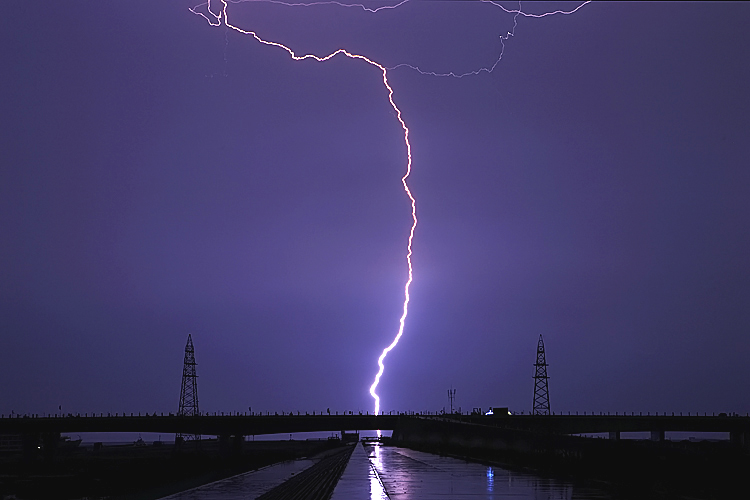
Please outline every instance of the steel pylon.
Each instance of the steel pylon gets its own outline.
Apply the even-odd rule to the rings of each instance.
[[[550,415],[550,410],[548,384],[547,366],[543,339],[541,333],[538,342],[534,377],[535,381],[534,392],[533,407],[532,414],[537,415]]]
[[[191,336],[189,333],[185,350],[183,372],[178,415],[183,417],[198,416],[199,412],[197,386],[196,364],[193,345]],[[188,434],[178,433],[177,438],[186,441],[200,440],[200,434]]]

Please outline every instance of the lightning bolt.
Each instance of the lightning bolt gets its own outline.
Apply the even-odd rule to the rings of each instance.
[[[208,0],[207,5],[207,15],[194,9],[189,9],[194,13],[203,17],[213,26],[225,26],[242,34],[251,36],[257,41],[265,45],[276,47],[286,51],[293,60],[298,61],[310,59],[320,62],[325,62],[340,54],[352,59],[363,61],[379,69],[382,74],[383,83],[388,93],[388,99],[402,128],[407,152],[407,160],[406,171],[401,180],[404,190],[410,201],[412,221],[407,244],[407,253],[406,258],[408,269],[408,278],[404,287],[404,297],[403,312],[399,322],[398,332],[391,344],[384,349],[378,359],[379,370],[369,391],[375,402],[374,412],[377,416],[380,412],[380,398],[375,392],[384,370],[384,360],[387,355],[398,343],[403,334],[406,318],[408,314],[408,306],[410,298],[409,289],[413,280],[412,251],[412,244],[415,230],[417,225],[416,206],[416,201],[408,185],[407,180],[411,173],[412,164],[411,145],[409,141],[409,129],[402,116],[402,112],[395,103],[393,96],[394,91],[388,81],[388,69],[384,66],[363,55],[352,53],[344,49],[339,49],[323,57],[312,54],[298,55],[290,48],[280,43],[263,39],[254,31],[246,30],[230,24],[227,14],[227,0],[218,0],[223,5],[218,13],[214,13],[211,7],[212,1]]]
[[[311,54],[299,55],[282,43],[263,39],[254,31],[243,29],[230,23],[227,14],[228,3],[262,2],[282,5],[290,7],[311,7],[325,5],[334,5],[347,8],[360,8],[369,13],[375,13],[387,9],[395,9],[405,4],[411,0],[402,0],[394,4],[381,6],[373,9],[361,4],[349,4],[331,0],[306,3],[293,3],[280,0],[209,0],[188,10],[195,14],[201,16],[212,26],[224,26],[239,33],[253,37],[258,43],[282,49],[295,61],[310,60],[325,62],[340,54],[349,58],[362,61],[375,67],[381,72],[383,83],[388,93],[388,99],[402,128],[407,152],[406,170],[401,180],[405,192],[411,203],[412,224],[409,232],[406,257],[408,272],[408,278],[404,286],[404,294],[403,311],[399,321],[398,331],[392,342],[383,350],[378,359],[378,371],[369,390],[375,402],[374,415],[380,414],[380,398],[376,391],[385,369],[384,361],[389,352],[394,349],[403,335],[410,299],[409,289],[413,280],[412,245],[417,222],[416,209],[416,201],[407,183],[412,167],[411,145],[409,141],[409,129],[393,97],[394,91],[388,80],[388,71],[400,68],[408,68],[428,76],[461,78],[482,73],[492,73],[502,59],[505,49],[505,42],[515,35],[518,17],[541,18],[557,14],[568,15],[576,12],[592,0],[586,0],[571,11],[559,10],[537,14],[526,13],[522,10],[520,0],[518,9],[510,10],[493,0],[479,0],[513,15],[513,29],[500,37],[501,50],[494,64],[463,73],[439,73],[421,70],[417,65],[403,63],[387,67],[363,55],[350,52],[344,49],[338,49],[324,57]],[[211,7],[218,1],[221,7],[216,13]],[[200,10],[205,7],[205,12]]]
[[[368,7],[363,4],[349,4],[332,0],[313,2],[304,2],[296,3],[286,2],[279,0],[227,0],[228,2],[237,4],[251,2],[258,2],[269,3],[291,7],[311,7],[325,5],[334,5],[339,7],[352,8],[360,8],[367,12],[375,13],[382,10],[393,9],[397,8],[411,0],[402,0],[395,4],[381,6],[374,9]]]
[[[494,0],[478,0],[484,3],[489,4],[497,7],[509,14],[513,14],[513,26],[511,30],[504,35],[500,35],[501,50],[498,56],[492,65],[461,73],[447,72],[449,73],[440,73],[422,70],[418,66],[407,63],[403,63],[387,68],[392,70],[404,67],[411,69],[425,76],[444,77],[463,78],[467,76],[474,76],[484,73],[492,73],[496,68],[502,59],[505,51],[505,42],[515,35],[515,30],[517,26],[517,19],[519,16],[537,19],[553,15],[568,15],[573,14],[593,0],[586,0],[575,8],[569,11],[559,10],[535,14],[524,12],[521,7],[521,1],[519,0],[519,8],[514,10],[508,9]],[[276,2],[276,0],[250,0],[253,1],[272,1]],[[409,0],[406,0],[393,7],[399,6]]]

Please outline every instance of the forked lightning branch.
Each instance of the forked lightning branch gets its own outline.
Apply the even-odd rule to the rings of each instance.
[[[488,5],[499,8],[505,12],[514,15],[513,31],[501,36],[502,49],[492,65],[464,73],[437,73],[423,70],[415,65],[404,63],[391,67],[387,67],[363,55],[350,52],[344,49],[339,49],[325,56],[310,54],[299,55],[283,43],[263,39],[254,31],[231,24],[228,16],[228,0],[210,0],[189,10],[202,17],[212,26],[222,26],[251,37],[259,43],[285,51],[295,61],[310,60],[325,62],[339,55],[364,62],[378,69],[382,75],[383,84],[387,92],[389,102],[402,129],[407,154],[405,172],[401,180],[405,194],[410,201],[412,222],[406,246],[406,260],[408,276],[404,286],[403,310],[399,322],[397,332],[391,343],[383,349],[377,361],[378,369],[369,391],[374,401],[374,415],[380,414],[380,397],[376,392],[385,368],[384,361],[389,352],[395,348],[404,332],[410,298],[410,286],[413,280],[412,245],[417,224],[416,209],[416,201],[407,182],[411,172],[412,164],[411,145],[409,141],[409,129],[393,96],[394,92],[388,80],[388,71],[400,68],[408,68],[429,76],[461,78],[482,73],[490,73],[495,69],[502,58],[505,47],[504,42],[514,35],[518,16],[538,18],[556,14],[573,14],[589,1],[583,3],[569,11],[556,11],[539,14],[530,14],[522,11],[520,1],[517,9],[509,9],[494,1],[485,1]],[[320,5],[336,5],[343,8],[360,8],[365,12],[373,14],[385,9],[394,9],[405,5],[409,0],[403,0],[392,5],[369,8],[362,4],[349,4],[333,1],[306,3],[293,3],[274,0],[244,0],[248,1],[262,1],[286,6],[290,8],[313,8]],[[241,0],[230,3],[245,3]]]

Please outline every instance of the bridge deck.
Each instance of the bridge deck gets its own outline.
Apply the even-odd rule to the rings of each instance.
[[[182,417],[173,415],[155,416],[89,416],[0,418],[0,433],[42,433],[57,432],[61,433],[90,432],[141,432],[219,435],[257,435],[281,433],[316,432],[350,430],[392,430],[399,416],[381,415],[242,415],[219,416],[205,415],[190,417]]]
[[[504,417],[455,415],[438,417],[434,416],[406,415],[288,415],[204,415],[192,417],[167,416],[108,416],[26,417],[0,418],[0,433],[22,433],[129,432],[177,433],[215,435],[250,435],[351,430],[392,430],[396,428],[400,419],[437,419],[499,427],[565,434],[620,432],[686,431],[691,432],[750,432],[750,417],[724,416],[654,416],[570,415],[515,415]]]

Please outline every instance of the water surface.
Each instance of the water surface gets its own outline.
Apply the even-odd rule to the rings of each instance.
[[[510,471],[497,467],[395,447],[358,444],[330,500],[556,500],[611,500],[612,497],[596,490],[579,488],[565,481],[543,478],[532,474]],[[295,460],[266,467],[257,471],[249,472],[166,497],[162,500],[239,500],[254,499],[313,464],[315,460]]]
[[[367,446],[364,450],[382,487],[384,496],[372,495],[368,497],[361,494],[350,498],[361,498],[401,500],[429,500],[438,499],[467,500],[494,499],[513,500],[611,500],[610,496],[595,490],[578,488],[567,482],[544,478],[531,474],[510,471],[497,467],[395,447]]]

